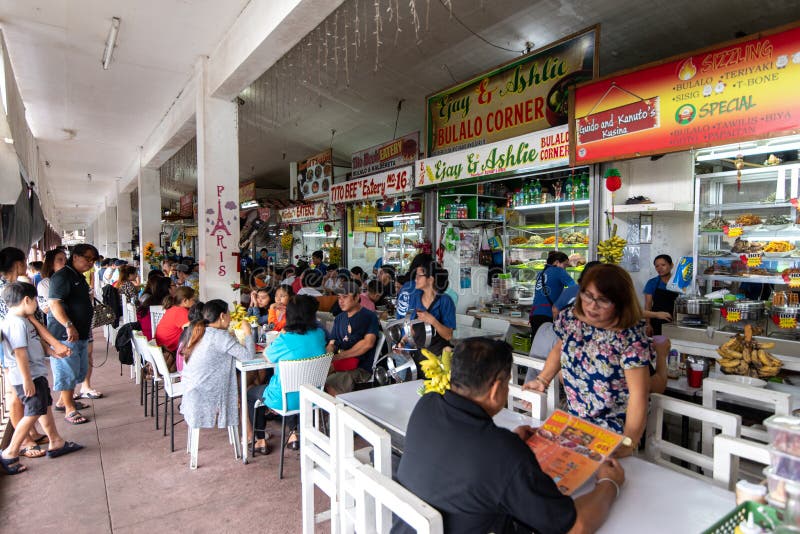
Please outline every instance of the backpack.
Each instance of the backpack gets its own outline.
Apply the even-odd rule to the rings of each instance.
[[[113,310],[116,316],[113,326],[116,329],[119,325],[119,319],[122,314],[122,307],[120,295],[118,289],[110,285],[106,285],[102,291],[102,302]]]
[[[133,365],[133,357],[132,344],[131,344],[134,329],[135,330],[141,331],[141,326],[139,322],[132,322],[124,325],[118,330],[114,345],[118,353],[118,356],[121,364],[129,365]]]

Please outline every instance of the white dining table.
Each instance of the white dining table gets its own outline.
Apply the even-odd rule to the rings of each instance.
[[[248,432],[247,395],[247,373],[251,371],[256,371],[271,368],[275,368],[276,364],[267,360],[263,353],[259,353],[255,359],[243,361],[236,360],[235,365],[236,369],[240,372],[240,394],[241,416],[240,425],[241,425],[242,457],[242,463],[248,464],[248,441],[247,436]]]
[[[620,460],[627,478],[619,497],[613,506],[605,523],[598,532],[612,534],[638,533],[645,532],[649,534],[699,532],[710,526],[727,514],[736,506],[733,492],[714,486],[710,480],[706,481],[691,477],[647,461],[639,457],[633,456]],[[400,437],[405,435],[411,412],[419,399],[418,389],[422,381],[414,381],[338,395],[338,399]],[[529,417],[505,409],[493,418],[498,426],[511,429],[522,424],[537,424]],[[594,486],[594,482],[590,481],[576,492],[576,497],[589,492]]]

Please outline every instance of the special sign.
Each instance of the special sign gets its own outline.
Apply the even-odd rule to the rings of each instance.
[[[324,219],[328,217],[327,206],[326,202],[314,202],[316,203],[299,204],[279,211],[280,220],[284,223],[291,224]]]
[[[797,98],[797,88],[800,83],[800,28],[795,28],[747,38],[737,43],[654,64],[629,73],[613,76],[578,87],[575,92],[575,121],[571,125],[571,135],[575,142],[570,160],[576,165],[679,151],[795,132],[800,124],[800,102]]]
[[[400,168],[363,178],[351,180],[346,182],[332,185],[330,192],[330,202],[333,204],[366,200],[377,200],[410,192],[414,187],[413,172],[413,165]]]
[[[371,147],[352,154],[351,163],[352,178],[356,178],[398,167],[412,163],[417,159],[419,152],[419,130],[386,143]]]
[[[427,157],[504,140],[530,132],[568,123],[568,97],[571,87],[580,82],[592,79],[597,74],[595,57],[599,28],[595,27],[572,36],[450,88],[429,96],[426,100],[427,124]]]
[[[477,178],[511,171],[530,170],[540,170],[568,164],[569,158],[569,142],[568,127],[564,125],[471,149],[424,159],[418,162],[417,187],[424,187],[446,182]]]

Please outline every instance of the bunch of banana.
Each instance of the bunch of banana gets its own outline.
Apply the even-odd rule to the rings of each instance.
[[[426,359],[421,362],[420,366],[427,379],[420,390],[421,394],[432,392],[441,394],[450,389],[450,371],[452,359],[452,348],[447,347],[443,350],[441,358],[437,356],[427,349],[420,350]]]
[[[597,248],[599,258],[601,262],[612,264],[619,264],[623,257],[623,249],[628,244],[626,240],[616,235],[617,229],[617,225],[615,224],[610,238],[598,243]]]
[[[229,328],[233,330],[238,330],[243,322],[249,322],[253,326],[257,326],[257,317],[247,314],[247,309],[238,303],[234,303],[234,311],[231,315],[231,322]]]
[[[775,343],[771,342],[765,343],[759,343],[752,340],[752,330],[748,325],[745,329],[745,336],[738,334],[719,347],[717,351],[722,358],[718,362],[723,373],[762,378],[767,378],[775,376],[779,373],[782,366],[782,361],[774,357],[766,350],[774,347]]]

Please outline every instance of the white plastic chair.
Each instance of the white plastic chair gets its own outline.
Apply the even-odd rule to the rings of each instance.
[[[136,346],[132,338],[132,343],[134,347],[134,353],[133,364],[131,367],[131,371],[132,377],[137,385],[140,385],[141,381],[141,376],[142,364],[141,357],[138,357],[138,350],[136,350]],[[136,322],[136,313],[134,304],[129,302],[125,307],[126,313],[128,318],[128,322]]]
[[[709,424],[721,430],[722,435],[738,437],[741,425],[741,420],[740,416],[714,410],[688,402],[653,393],[650,397],[650,412],[647,424],[647,438],[645,452],[647,459],[660,465],[693,477],[707,480],[704,476],[692,470],[673,463],[671,459],[677,459],[699,467],[711,476],[713,472],[713,454],[706,455],[667,441],[663,439],[663,425],[665,413],[670,413],[695,419]]]
[[[510,410],[527,414],[532,418],[532,423],[539,424],[547,418],[548,413],[547,400],[547,396],[543,393],[535,391],[523,390],[522,387],[514,383],[509,383],[508,409]],[[531,405],[526,407],[525,403]]]
[[[503,334],[501,340],[506,338],[511,323],[507,320],[494,318],[481,317],[480,322],[480,328],[493,333]]]
[[[159,374],[163,377],[168,377],[163,382],[165,395],[164,408],[164,426],[163,435],[166,436],[167,416],[167,408],[169,404],[170,422],[171,452],[175,451],[174,442],[174,398],[183,396],[183,383],[175,380],[177,373],[170,373],[170,372],[161,347],[153,344],[149,344],[150,353],[154,361]],[[159,407],[157,401],[155,406]]]
[[[352,469],[348,472],[343,467],[348,460],[361,463],[365,460],[382,475],[391,478],[391,441],[387,431],[353,409],[343,405],[337,407],[337,425],[338,439],[337,460],[339,464],[339,477],[338,484],[340,529],[342,533],[353,532],[355,525],[359,523],[358,514],[364,511],[363,499],[354,480]],[[391,513],[384,511],[372,521],[369,530],[358,530],[358,532],[369,532],[388,533],[391,527]],[[371,448],[372,457],[365,451],[358,451],[358,456],[355,447],[356,435],[367,442]]]
[[[321,390],[324,385],[331,363],[332,355],[326,354],[314,358],[299,360],[279,361],[278,366],[282,392],[282,408],[272,410],[282,417],[281,432],[281,441],[279,478],[283,479],[284,453],[287,442],[286,429],[286,417],[299,414],[300,410],[288,410],[288,394],[299,392],[301,385],[308,385],[317,389]],[[257,408],[264,405],[258,400],[255,407]]]
[[[732,397],[753,401],[764,404],[766,409],[777,415],[787,415],[791,413],[791,394],[784,392],[750,386],[712,378],[708,378],[703,381],[703,406],[712,409],[717,409],[717,403],[724,394],[723,400]],[[763,443],[768,443],[768,436],[764,426],[741,426],[740,436]],[[707,455],[707,447],[711,445],[713,439],[711,426],[703,425],[702,432],[704,451]]]
[[[154,339],[155,335],[158,324],[163,316],[165,312],[163,306],[150,306],[149,310],[151,322],[151,332]]]
[[[522,373],[520,368],[535,369],[540,372],[544,367],[546,360],[513,354],[511,381],[512,384],[519,384],[523,378]],[[558,406],[560,391],[560,381],[554,377],[546,393],[546,413],[552,413]],[[528,375],[526,373],[525,381]]]
[[[476,318],[470,315],[466,314],[462,314],[456,313],[456,323],[457,329],[459,326],[474,327],[476,320]]]
[[[148,417],[148,403],[150,406],[150,416],[154,416],[155,412],[154,399],[155,395],[156,385],[160,379],[156,375],[155,371],[149,381],[142,378],[142,387],[144,406],[144,416]],[[154,362],[148,347],[148,342],[145,336],[139,331],[133,332],[133,342],[136,349],[137,353],[141,359],[141,364],[143,370],[147,363],[156,371]],[[148,384],[150,391],[148,394]]]
[[[739,458],[744,458],[763,465],[770,465],[769,447],[764,444],[748,440],[723,435],[719,435],[714,438],[713,447],[714,451],[713,462],[713,474],[714,482],[729,490],[733,490],[735,485],[739,478],[738,470],[739,466]]]
[[[371,466],[363,464],[353,458],[343,460],[343,473],[349,480],[352,488],[351,493],[354,499],[354,521],[348,524],[341,534],[382,532],[375,529],[375,521],[381,517],[391,517],[392,513],[405,522],[419,534],[441,534],[443,530],[443,523],[441,515],[438,511],[405,488]]]
[[[300,398],[300,439],[303,534],[314,534],[316,524],[329,519],[331,533],[336,534],[339,528],[338,509],[338,460],[336,452],[338,447],[337,408],[342,402],[318,389],[307,385],[302,385],[299,390]],[[330,509],[315,515],[315,485],[330,498]],[[327,419],[327,434],[324,428],[324,419]]]
[[[192,471],[198,468],[199,428],[189,428],[187,435],[187,451],[190,455],[190,462],[189,466]],[[238,425],[227,425],[229,443],[234,447],[234,458],[237,460],[241,458],[241,442],[239,436]]]

